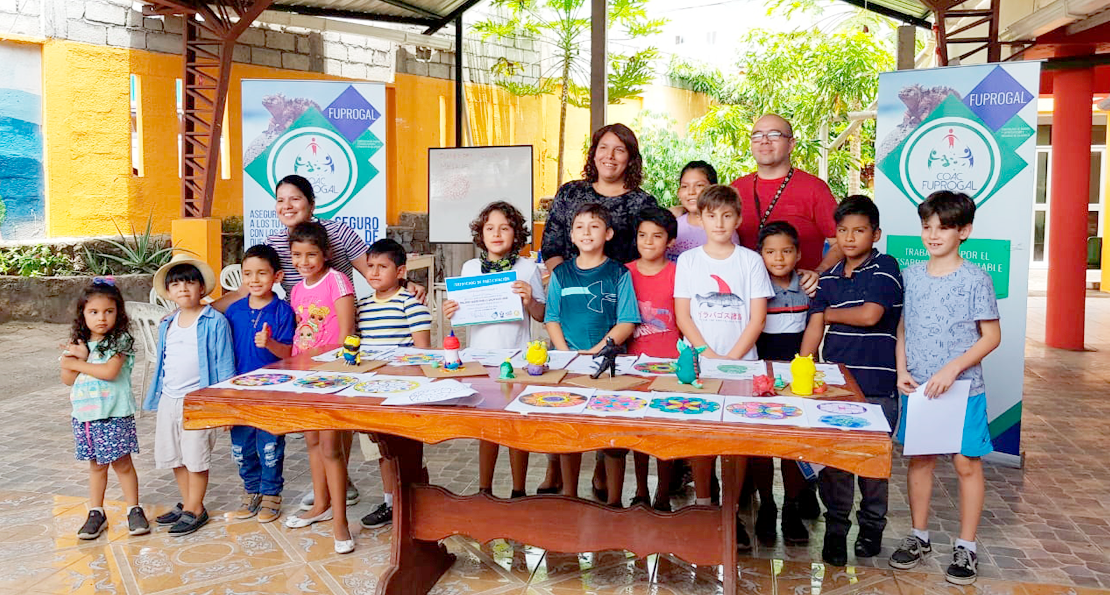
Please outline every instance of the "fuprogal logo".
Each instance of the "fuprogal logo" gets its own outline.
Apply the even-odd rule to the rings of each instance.
[[[978,122],[961,117],[941,117],[922,124],[905,142],[898,169],[901,185],[915,204],[922,203],[929,194],[943,190],[966,193],[977,205],[991,195],[999,181],[1000,150],[993,134]]]
[[[348,143],[334,131],[318,127],[301,127],[291,129],[274,143],[269,154],[266,170],[270,181],[270,187],[274,187],[281,178],[291,173],[303,176],[312,184],[316,197],[316,211],[321,212],[343,205],[354,192],[358,177],[357,160]]]

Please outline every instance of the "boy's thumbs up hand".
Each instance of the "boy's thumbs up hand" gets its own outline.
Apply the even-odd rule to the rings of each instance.
[[[267,343],[271,335],[271,332],[268,323],[264,323],[261,331],[255,334],[255,343],[256,347],[263,348],[267,348]]]

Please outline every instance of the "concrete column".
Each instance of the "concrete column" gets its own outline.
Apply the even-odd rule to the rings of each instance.
[[[222,268],[222,250],[221,219],[208,217],[206,218],[192,218],[176,219],[171,221],[171,238],[177,252],[185,252],[198,259],[208,263],[213,270],[218,281]],[[223,292],[217,281],[217,286],[213,288],[205,288],[211,290],[210,296],[217,299]]]
[[[1052,127],[1052,189],[1049,216],[1049,257],[1046,326],[1046,343],[1051,347],[1082,351],[1084,344],[1085,285],[1087,223],[1090,171],[1090,156],[1094,73],[1092,67],[1057,71],[1054,81],[1054,107]]]
[[[896,66],[897,70],[905,70],[914,69],[916,53],[915,43],[916,27],[912,25],[901,25],[897,27],[896,40]]]

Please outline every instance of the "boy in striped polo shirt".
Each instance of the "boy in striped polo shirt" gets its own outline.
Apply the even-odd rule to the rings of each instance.
[[[372,244],[367,253],[369,270],[367,278],[375,294],[358,301],[358,329],[363,345],[430,348],[431,317],[428,308],[403,286],[407,258],[404,248],[397,242],[391,239],[381,239]],[[369,529],[392,523],[393,486],[391,481],[393,474],[388,461],[382,457],[376,447],[360,436],[360,442],[368,459],[378,458],[383,481],[384,502],[361,519],[361,526]]]
[[[881,238],[878,209],[870,198],[860,195],[844,198],[834,213],[838,245],[845,257],[820,277],[818,289],[810,307],[810,317],[803,340],[801,355],[815,354],[824,335],[823,360],[842,364],[852,372],[868,402],[880,405],[891,427],[896,427],[899,403],[896,397],[896,334],[903,307],[903,284],[897,261],[891,256],[879,253],[872,245]],[[819,491],[826,508],[826,530],[822,554],[824,561],[832,566],[844,566],[847,561],[847,534],[851,524],[849,515],[853,505],[855,479],[851,473],[826,466],[820,473]],[[858,481],[862,497],[856,519],[861,527],[854,548],[858,559],[878,555],[886,520],[889,480],[860,477]]]

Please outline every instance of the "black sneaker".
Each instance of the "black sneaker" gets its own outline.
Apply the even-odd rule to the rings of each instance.
[[[740,518],[737,516],[736,523],[736,533],[737,549],[740,551],[746,551],[751,550],[752,547],[750,539],[745,526]]]
[[[202,513],[198,516],[188,511],[183,511],[179,520],[170,528],[169,534],[173,536],[184,536],[195,532],[209,521],[209,516],[206,509],[202,509]]]
[[[656,499],[652,507],[654,511],[660,512],[664,512],[669,513],[673,511],[671,504],[669,495],[664,497]]]
[[[975,583],[977,576],[977,557],[976,553],[969,550],[962,546],[957,546],[953,554],[953,561],[946,570],[946,580],[951,583],[959,585],[969,585]]]
[[[782,511],[781,524],[783,540],[789,546],[805,545],[809,543],[809,532],[802,520],[797,502],[787,500],[784,504]]]
[[[769,547],[774,545],[777,537],[776,528],[778,516],[778,510],[776,505],[773,500],[769,500],[760,504],[755,524],[755,534],[759,542],[763,545]]]
[[[864,558],[873,557],[879,554],[882,546],[882,532],[861,531],[855,542],[854,547],[855,554],[859,558]]]
[[[822,557],[825,563],[832,566],[842,567],[846,565],[847,561],[847,540],[846,536],[826,533],[822,551]]]
[[[129,534],[132,536],[142,535],[150,532],[150,525],[141,506],[133,506],[128,513],[128,522]]]
[[[889,561],[889,565],[894,568],[904,570],[913,568],[919,564],[925,554],[932,552],[931,542],[924,542],[913,534],[904,538],[898,547],[891,555]]]
[[[363,517],[360,521],[362,527],[368,529],[372,529],[390,524],[392,523],[393,510],[391,506],[383,502],[373,511]]]
[[[169,511],[155,518],[156,523],[160,525],[173,525],[177,523],[181,516],[183,511],[183,504],[179,502]]]
[[[798,504],[799,516],[805,520],[815,520],[821,517],[821,509],[815,489],[808,485],[801,493],[798,498]]]
[[[89,540],[96,539],[107,529],[108,525],[105,514],[98,510],[90,510],[85,522],[77,534],[78,539]]]

